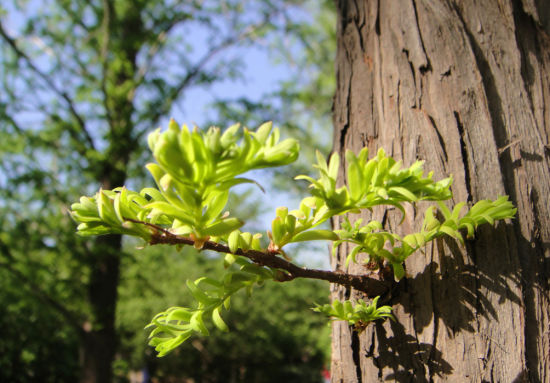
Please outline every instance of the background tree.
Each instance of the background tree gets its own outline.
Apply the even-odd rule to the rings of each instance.
[[[454,199],[473,201],[509,193],[519,212],[512,225],[499,224],[496,231],[482,230],[475,241],[462,248],[453,241],[441,241],[425,248],[425,256],[411,257],[406,263],[407,277],[386,297],[395,307],[396,322],[387,321],[358,334],[341,322],[333,323],[332,373],[334,382],[401,381],[543,382],[550,380],[550,303],[548,298],[550,270],[550,206],[546,198],[550,195],[549,151],[550,121],[550,19],[543,1],[365,1],[337,1],[338,20],[337,87],[334,110],[334,149],[339,152],[367,147],[372,150],[382,147],[407,165],[420,158],[436,175],[454,174]],[[373,215],[392,229],[408,231],[422,220],[412,207],[400,227],[393,212],[374,211]],[[339,299],[356,296],[356,292],[335,286],[332,296]],[[346,252],[343,248],[333,266],[343,270]],[[351,265],[351,271],[361,270],[361,266]]]
[[[292,24],[289,12],[302,2],[284,1],[180,1],[70,1],[22,2],[2,3],[0,28],[2,91],[0,96],[1,140],[0,213],[0,263],[3,283],[22,288],[6,291],[3,320],[13,337],[2,346],[27,350],[16,358],[4,359],[6,368],[1,370],[23,380],[75,381],[75,352],[70,346],[77,340],[81,350],[82,372],[81,381],[111,381],[111,366],[118,343],[115,316],[122,259],[128,269],[132,262],[123,247],[120,236],[106,236],[90,241],[75,237],[73,223],[66,214],[67,206],[76,197],[97,187],[112,188],[129,180],[138,184],[143,170],[142,152],[146,133],[175,112],[187,93],[199,87],[210,87],[225,80],[239,78],[242,65],[237,47],[244,47]],[[60,341],[64,347],[47,347],[40,334],[50,336],[48,342]],[[43,371],[37,365],[54,354],[58,356],[54,362],[40,365],[49,368]],[[31,294],[37,301],[21,300]]]

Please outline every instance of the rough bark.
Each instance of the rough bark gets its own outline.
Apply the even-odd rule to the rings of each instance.
[[[332,382],[364,382],[393,380],[401,382],[445,381],[470,382],[550,382],[550,301],[548,296],[550,272],[550,174],[550,12],[542,0],[505,1],[395,0],[339,0],[338,13],[337,89],[334,108],[335,151],[368,147],[373,154],[380,146],[407,165],[421,158],[437,180],[449,174],[454,175],[453,202],[478,200],[508,194],[518,208],[517,220],[484,228],[463,248],[453,241],[439,241],[406,261],[407,278],[398,285],[390,298],[398,321],[374,325],[358,335],[343,322],[333,323]],[[374,211],[373,216],[400,233],[419,228],[423,212],[421,203],[417,208],[409,207],[407,220],[400,227],[393,212]],[[355,297],[357,292],[334,286],[332,295],[336,298]],[[346,248],[341,248],[333,268],[343,269]],[[349,271],[355,273],[365,270],[359,265],[350,265]]]

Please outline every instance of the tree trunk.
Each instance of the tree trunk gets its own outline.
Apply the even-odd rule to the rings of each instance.
[[[134,125],[132,121],[135,108],[133,100],[127,96],[134,93],[136,84],[132,82],[137,73],[137,57],[140,47],[139,40],[145,29],[140,7],[136,7],[122,15],[116,13],[115,2],[105,0],[103,10],[107,17],[105,48],[106,53],[109,43],[117,47],[111,52],[123,65],[116,65],[117,60],[109,59],[105,53],[102,73],[105,84],[102,90],[109,129],[108,139],[109,143],[103,160],[97,168],[97,177],[102,189],[111,189],[124,185],[127,178],[127,172],[131,154],[137,148],[133,137]],[[86,325],[81,351],[82,370],[80,383],[110,383],[113,379],[113,363],[118,344],[118,337],[116,329],[116,313],[122,244],[122,237],[118,235],[108,235],[95,238],[93,250],[89,255],[91,274],[87,287],[92,315],[92,321]],[[123,89],[132,84],[130,91],[124,92],[113,89]]]
[[[91,257],[92,270],[88,287],[93,319],[84,325],[84,337],[82,341],[81,356],[82,371],[80,381],[82,383],[107,383],[112,381],[112,366],[118,341],[115,325],[115,314],[118,295],[117,290],[119,279],[119,274],[121,243],[121,235],[110,235],[98,237],[95,242],[95,250]]]
[[[440,241],[409,258],[406,263],[407,276],[392,293],[391,301],[397,321],[373,324],[359,335],[342,322],[333,322],[332,382],[364,382],[393,380],[401,382],[445,381],[468,382],[550,382],[550,303],[548,295],[550,272],[550,168],[550,14],[543,0],[458,1],[442,0],[338,0],[337,89],[334,108],[335,150],[369,148],[372,154],[381,147],[408,166],[416,159],[425,160],[425,170],[434,170],[434,179],[454,175],[453,202],[474,201],[509,194],[519,210],[512,223],[500,223],[494,228],[484,226],[464,248],[453,241]],[[407,209],[407,219],[399,226],[394,212],[373,211],[373,216],[401,234],[419,228],[425,205]],[[357,296],[354,291],[334,286],[332,296],[340,299]],[[342,248],[334,262],[334,268],[343,269],[347,248]],[[351,272],[365,272],[361,265],[350,265]]]

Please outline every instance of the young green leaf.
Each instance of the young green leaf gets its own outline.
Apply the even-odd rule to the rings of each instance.
[[[327,240],[334,241],[339,239],[338,235],[332,231],[319,229],[315,229],[313,230],[309,230],[301,232],[297,234],[292,238],[290,242],[301,242],[306,241],[323,240]]]
[[[209,236],[220,236],[231,233],[241,227],[245,223],[236,218],[226,218],[213,224],[209,226],[205,229],[201,230],[202,234]]]
[[[230,251],[234,254],[236,253],[239,247],[240,232],[238,230],[234,230],[236,231],[231,232],[228,238],[228,245],[230,249]]]
[[[212,312],[212,318],[213,322],[217,328],[224,332],[228,332],[229,330],[228,326],[226,324],[222,318],[220,314],[221,308],[221,306],[217,306]]]
[[[203,311],[198,311],[194,312],[191,318],[190,323],[191,328],[196,331],[201,333],[203,335],[208,336],[209,332],[207,328],[204,323],[204,321],[202,317],[203,315]]]

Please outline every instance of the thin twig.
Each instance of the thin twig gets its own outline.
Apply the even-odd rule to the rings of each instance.
[[[511,147],[519,143],[524,139],[521,138],[519,139],[515,139],[517,140],[512,141],[503,147],[502,148],[498,148],[498,154],[501,155],[505,151]]]
[[[145,78],[152,66],[153,60],[155,59],[156,55],[164,46],[168,39],[168,35],[172,29],[189,18],[187,14],[185,14],[184,17],[179,18],[175,17],[166,28],[163,29],[157,36],[155,40],[151,45],[148,50],[145,58],[143,66],[139,68],[136,80],[135,79],[136,87],[137,88],[144,82]]]
[[[103,3],[103,17],[101,29],[103,35],[102,38],[100,51],[101,67],[101,74],[100,87],[103,94],[103,104],[109,127],[112,133],[114,133],[114,123],[109,102],[109,95],[107,89],[107,76],[108,70],[107,57],[110,40],[111,7],[108,1],[104,0]]]

